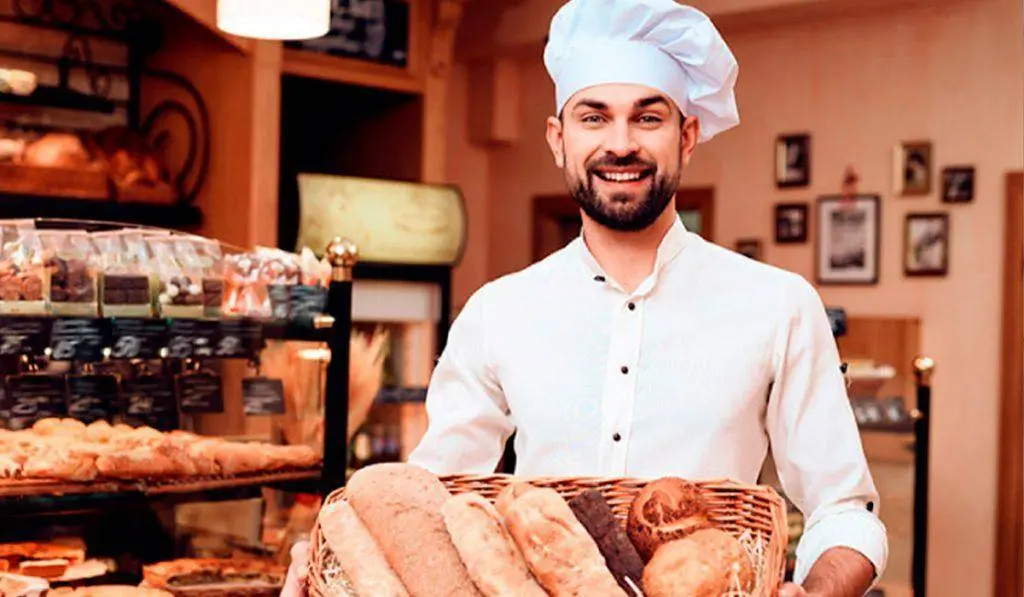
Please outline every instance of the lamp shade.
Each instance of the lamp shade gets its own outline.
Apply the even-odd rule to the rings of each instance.
[[[230,34],[242,37],[261,39],[286,40],[307,39],[323,36],[329,32],[331,19],[331,0],[217,0],[217,28]]]

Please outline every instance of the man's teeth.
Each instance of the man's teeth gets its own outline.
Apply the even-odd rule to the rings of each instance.
[[[601,173],[601,177],[607,180],[618,182],[638,181],[642,176],[642,172],[632,172],[628,173],[624,172],[605,172]]]

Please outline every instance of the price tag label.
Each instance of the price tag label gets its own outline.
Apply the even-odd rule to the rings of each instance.
[[[152,359],[161,357],[160,351],[168,345],[168,328],[166,322],[160,319],[146,319],[116,318],[111,321],[111,359]]]
[[[177,405],[173,385],[170,379],[155,375],[144,375],[133,379],[126,380],[123,386],[123,393],[125,408],[125,415],[130,423],[147,425],[161,431],[169,431],[178,427]]]
[[[246,378],[242,380],[244,415],[251,416],[283,414],[285,410],[283,383],[280,379],[273,379],[261,377],[255,378]]]
[[[326,311],[327,299],[327,289],[321,286],[305,285],[294,285],[289,287],[289,316],[292,321],[303,327],[312,328],[313,317]]]
[[[110,375],[73,375],[68,377],[67,384],[68,391],[67,410],[69,416],[87,424],[100,420],[110,420],[118,409],[119,393],[119,385],[117,377]]]
[[[269,285],[268,291],[271,307],[272,314],[271,315],[272,319],[281,320],[286,320],[289,318],[290,302],[290,286],[278,284]]]
[[[66,385],[63,377],[30,374],[8,377],[5,395],[7,405],[4,409],[8,414],[8,427],[13,430],[27,429],[38,420],[51,417],[63,417],[67,414],[66,393]]]
[[[212,356],[216,347],[219,334],[219,326],[217,321],[212,321],[181,319],[174,319],[169,326],[167,346],[169,358],[181,359]]]
[[[214,352],[214,356],[218,358],[244,358],[251,359],[261,350],[262,338],[262,327],[258,321],[246,318],[226,319],[220,322],[220,332]]]
[[[188,414],[219,413],[224,412],[221,378],[216,375],[200,373],[178,376],[177,395],[180,412]]]
[[[70,361],[75,360],[95,362],[102,360],[104,343],[104,320],[91,318],[63,318],[54,320],[50,338],[51,360],[60,361]]]
[[[15,355],[28,354],[41,355],[48,346],[52,324],[52,320],[48,318],[20,317],[1,317],[0,322],[0,355]]]

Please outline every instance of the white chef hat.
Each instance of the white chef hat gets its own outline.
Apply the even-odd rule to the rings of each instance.
[[[734,91],[738,68],[735,58],[710,19],[697,9],[679,4],[674,0],[571,0],[554,15],[544,55],[545,65],[556,86],[556,114],[560,112],[572,95],[590,86],[608,83],[640,84],[660,90],[672,99],[684,114],[696,116],[700,123],[700,141],[705,141],[739,123]]]

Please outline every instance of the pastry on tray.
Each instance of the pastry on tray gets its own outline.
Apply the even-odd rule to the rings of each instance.
[[[76,588],[59,588],[50,591],[47,595],[54,597],[172,597],[172,593],[160,589],[137,587],[125,585],[99,585]]]
[[[282,587],[287,570],[284,566],[268,561],[253,559],[230,558],[226,559],[210,558],[184,558],[143,566],[143,577],[145,586],[169,591],[175,594],[186,594],[190,591],[200,592],[204,589],[214,589],[240,595],[267,594],[276,596]]]

